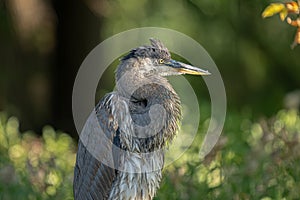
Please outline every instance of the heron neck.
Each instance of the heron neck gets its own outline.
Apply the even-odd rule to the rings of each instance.
[[[162,77],[146,76],[148,77],[139,77],[139,75],[134,75],[132,74],[123,81],[119,81],[117,89],[121,96],[125,97],[127,99],[131,117],[135,128],[135,134],[137,139],[133,141],[141,149],[145,152],[153,151],[155,149],[163,148],[170,142],[171,142],[176,133],[181,117],[181,108],[180,99],[166,78]],[[160,108],[155,117],[162,124],[154,123],[159,127],[152,127],[148,130],[139,127],[148,127],[153,119],[148,115],[152,112],[149,110],[157,108],[158,105]],[[150,131],[150,137],[145,137],[146,131]],[[157,130],[157,132],[153,132],[153,130]],[[162,114],[159,113],[163,110]]]

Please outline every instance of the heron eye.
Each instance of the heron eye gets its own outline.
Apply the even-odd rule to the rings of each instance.
[[[163,59],[159,59],[159,63],[162,64],[164,63],[164,60]]]

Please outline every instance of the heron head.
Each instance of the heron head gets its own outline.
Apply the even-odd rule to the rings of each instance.
[[[138,70],[147,75],[156,75],[165,76],[185,74],[200,75],[211,75],[208,71],[177,61],[172,59],[170,54],[167,48],[158,40],[154,39],[150,39],[151,45],[149,46],[142,46],[132,50],[129,54],[122,58],[122,61],[125,62],[128,60],[134,58],[137,63]]]

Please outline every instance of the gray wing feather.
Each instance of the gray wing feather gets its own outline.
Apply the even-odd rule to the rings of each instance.
[[[89,117],[80,135],[80,139],[78,144],[78,148],[74,173],[74,183],[73,187],[75,200],[96,200],[107,199],[117,172],[114,167],[118,162],[118,155],[116,155],[113,144],[116,139],[116,134],[118,126],[114,116],[112,116],[112,104],[111,100],[115,94],[111,93],[103,98]]]

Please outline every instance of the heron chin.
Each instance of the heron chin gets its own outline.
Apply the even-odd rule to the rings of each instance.
[[[151,45],[142,46],[134,49],[121,59],[115,74],[116,86],[115,90],[102,98],[94,109],[94,118],[89,117],[80,136],[74,174],[74,194],[75,200],[147,200],[151,200],[155,195],[162,178],[162,169],[164,165],[164,151],[176,134],[181,118],[181,110],[180,99],[165,76],[186,74],[199,75],[210,75],[208,71],[177,61],[173,60],[167,48],[159,40],[150,39]]]

